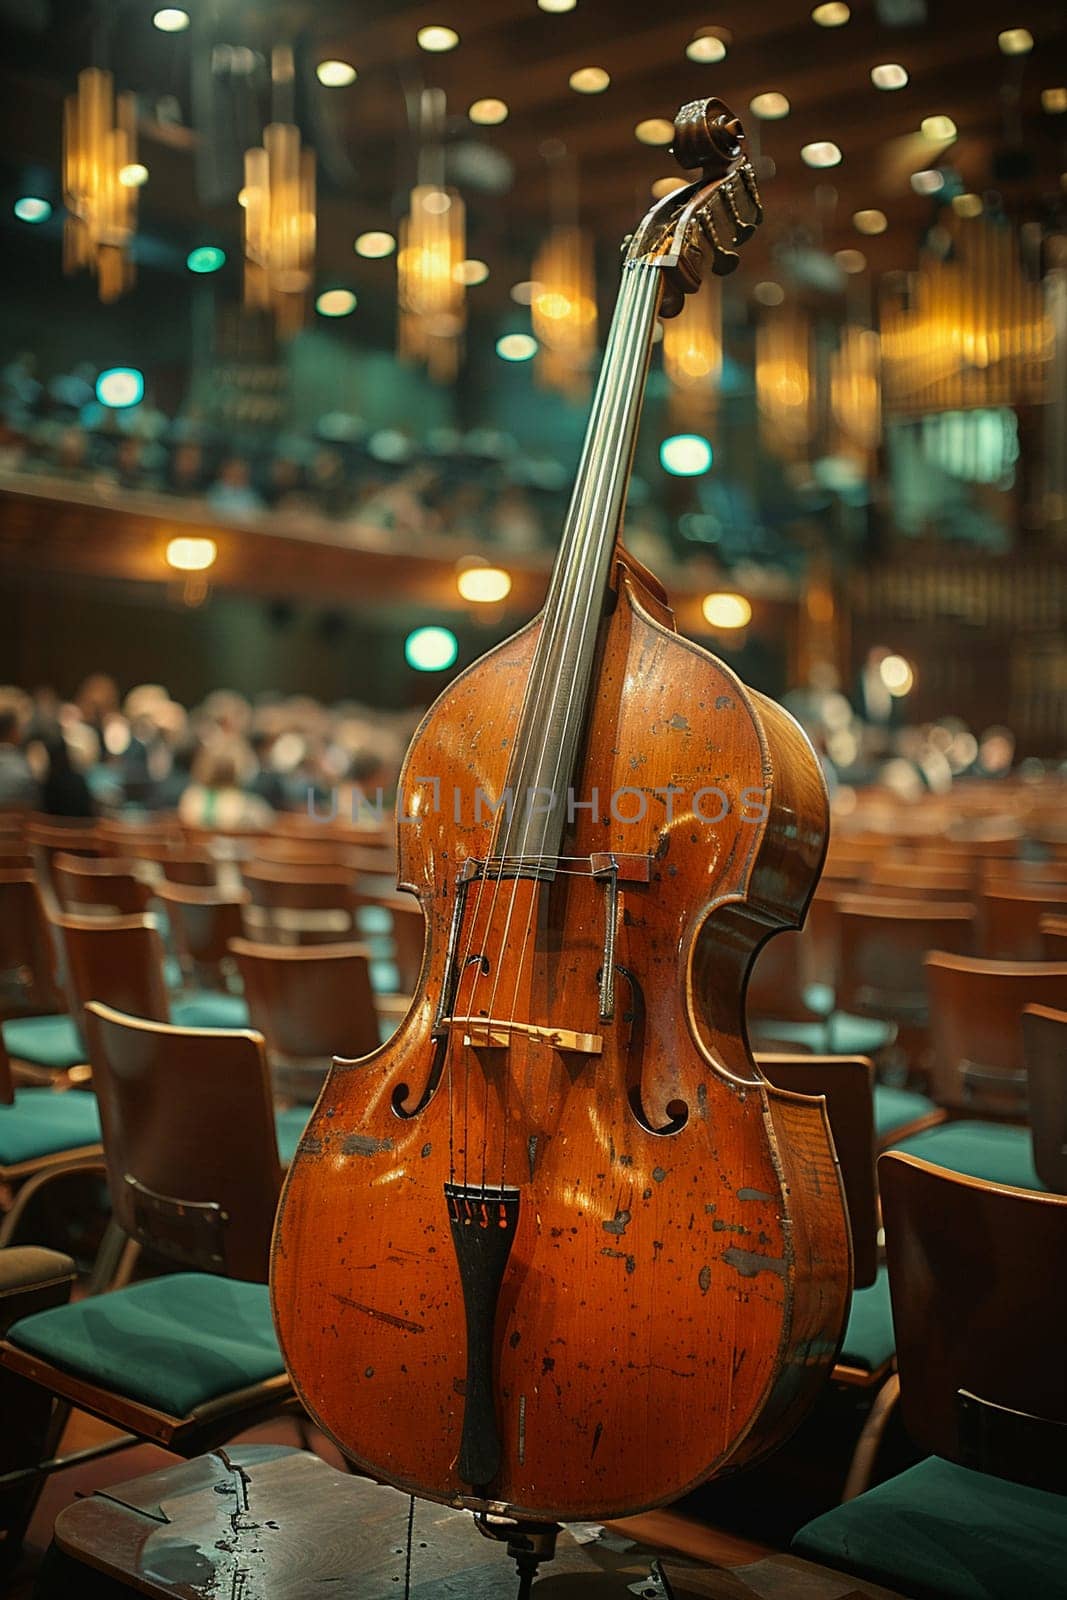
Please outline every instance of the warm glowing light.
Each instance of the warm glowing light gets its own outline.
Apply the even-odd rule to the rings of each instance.
[[[96,395],[101,404],[113,409],[124,409],[138,404],[144,396],[144,376],[137,368],[112,368],[99,373],[96,384]]]
[[[979,195],[969,192],[954,196],[952,202],[953,210],[959,215],[966,218],[974,218],[982,214],[983,208],[983,201]]]
[[[354,242],[354,251],[366,259],[379,259],[391,255],[396,249],[396,238],[389,232],[378,230],[371,230],[359,235]]]
[[[668,194],[675,192],[680,188],[686,187],[686,180],[678,177],[664,177],[654,181],[651,186],[652,198],[659,199],[665,198]]]
[[[727,53],[726,42],[714,32],[698,33],[686,47],[685,54],[689,60],[702,64],[710,64],[722,61]]]
[[[399,320],[398,325],[398,351],[401,357],[424,365],[434,382],[454,382],[457,373],[466,314],[463,263],[467,260],[465,206],[457,190],[445,190],[433,184],[418,184],[411,190],[408,214],[400,222],[397,258]]]
[[[904,66],[894,63],[887,63],[874,66],[871,70],[871,81],[879,89],[885,91],[897,90],[906,86],[909,80],[909,76]]]
[[[533,331],[539,346],[537,377],[541,384],[576,398],[585,394],[597,346],[597,307],[593,241],[587,231],[572,225],[554,226],[534,257],[532,268],[537,288],[531,303]]]
[[[178,8],[162,8],[154,14],[152,20],[155,27],[161,31],[175,33],[186,30],[190,23],[190,16],[185,10]]]
[[[316,68],[316,75],[320,83],[327,87],[346,87],[357,79],[357,69],[349,63],[341,60],[332,59],[320,62]]]
[[[474,286],[485,282],[491,273],[488,264],[483,261],[471,258],[460,262],[453,270],[454,280],[467,286]]]
[[[935,169],[923,169],[911,175],[911,186],[916,193],[929,196],[937,193],[944,187],[945,181],[944,174]]]
[[[861,251],[854,249],[842,249],[834,253],[834,259],[844,272],[853,275],[861,273],[865,270],[867,263],[866,258]]]
[[[1001,52],[1006,55],[1011,56],[1026,54],[1032,50],[1034,45],[1033,35],[1026,28],[1013,28],[1001,32],[998,36],[998,45]]]
[[[182,536],[173,539],[166,545],[166,562],[174,569],[185,572],[195,572],[207,570],[215,563],[217,556],[217,546],[214,540],[207,537]]]
[[[840,27],[848,22],[851,14],[849,6],[841,0],[826,0],[826,2],[815,7],[811,14],[813,21],[819,26],[829,28]]]
[[[538,7],[547,13],[562,14],[575,9],[578,0],[537,0]]]
[[[739,594],[728,592],[714,592],[707,594],[702,603],[702,609],[705,620],[714,628],[728,630],[743,628],[751,621],[752,607],[747,598]]]
[[[931,143],[946,143],[955,139],[957,135],[957,127],[953,120],[945,115],[936,115],[923,118],[920,128],[923,137]]]
[[[475,101],[469,108],[468,115],[470,120],[477,125],[488,126],[499,125],[507,119],[509,112],[508,104],[501,99],[489,97]]]
[[[713,459],[712,447],[709,441],[700,434],[678,434],[665,439],[660,446],[660,462],[665,471],[675,476],[699,476],[710,470]]]
[[[512,587],[512,578],[505,570],[490,566],[472,565],[457,575],[457,589],[463,599],[472,603],[485,604],[498,603],[508,595]]]
[[[126,188],[137,188],[142,186],[148,181],[149,175],[148,168],[141,163],[133,162],[125,165],[118,171],[118,182]]]
[[[521,362],[529,360],[538,352],[538,341],[529,334],[512,333],[500,337],[496,343],[496,353],[502,359],[509,362]]]
[[[539,290],[540,286],[535,280],[524,280],[513,285],[510,291],[511,298],[518,304],[526,306],[531,305],[533,300]]]
[[[13,207],[14,214],[19,220],[31,224],[41,223],[47,220],[52,214],[52,206],[48,200],[42,198],[26,196],[16,200]]]
[[[665,118],[652,118],[643,120],[637,124],[634,130],[636,139],[645,145],[668,146],[674,139],[674,124]]]
[[[317,312],[323,316],[333,318],[350,315],[355,309],[357,304],[357,297],[352,291],[342,288],[335,288],[322,292],[317,298],[315,304]]]
[[[112,74],[94,67],[79,73],[76,93],[65,99],[63,134],[63,196],[67,214],[64,226],[64,268],[69,273],[86,266],[97,278],[101,301],[113,302],[133,284],[134,270],[129,248],[136,224],[137,190],[120,182],[120,171],[136,163],[136,102],[132,93],[114,94]]]
[[[887,217],[882,211],[873,208],[856,211],[853,216],[853,224],[860,233],[872,236],[884,233],[888,225]]]
[[[263,144],[244,152],[244,244],[245,260],[244,295],[246,306],[272,310],[279,329],[290,334],[303,324],[305,296],[312,283],[316,236],[316,184],[314,151],[302,146],[300,130],[294,123],[271,122],[263,131]]]
[[[190,251],[186,259],[187,269],[194,274],[201,275],[211,274],[219,270],[224,264],[226,260],[225,252],[221,248],[213,246],[199,246]]]
[[[1041,94],[1041,102],[1044,112],[1052,114],[1059,114],[1067,111],[1067,87],[1060,86],[1043,90]]]
[[[610,76],[605,69],[595,66],[588,66],[577,70],[570,75],[569,86],[576,92],[587,94],[597,94],[605,91],[610,85]]]
[[[829,168],[840,164],[842,160],[842,152],[836,144],[830,141],[818,141],[802,146],[801,155],[803,162],[812,168]]]
[[[915,679],[914,670],[905,658],[896,654],[889,654],[883,658],[879,665],[879,675],[884,686],[893,697],[905,697],[913,687]]]
[[[789,115],[791,107],[788,98],[782,93],[775,91],[769,91],[758,94],[750,100],[750,111],[761,120],[779,120]]]
[[[413,630],[406,638],[404,648],[405,657],[410,667],[420,671],[442,671],[453,665],[458,655],[458,642],[451,630],[440,626],[425,626]]]
[[[783,286],[774,281],[764,281],[756,284],[753,290],[753,296],[761,304],[772,307],[781,305],[785,299],[785,292]]]
[[[417,34],[417,42],[423,50],[432,53],[445,53],[456,47],[459,42],[459,35],[455,30],[444,26],[428,26],[420,29]]]

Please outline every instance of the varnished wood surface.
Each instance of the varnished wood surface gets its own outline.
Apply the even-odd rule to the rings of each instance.
[[[579,811],[562,845],[566,856],[608,851],[651,856],[651,881],[620,885],[617,1019],[597,1018],[605,889],[586,874],[471,895],[459,952],[492,951],[494,973],[479,986],[477,962],[464,968],[452,1012],[539,1020],[604,1039],[599,1054],[563,1053],[544,1040],[517,1033],[508,1052],[464,1047],[455,1030],[436,1092],[431,1025],[441,988],[457,867],[490,851],[490,817],[475,818],[474,791],[500,796],[536,635],[533,625],[455,681],[416,733],[401,782],[402,813],[419,823],[399,826],[401,882],[419,897],[429,928],[421,982],[411,1010],[388,1045],[362,1061],[336,1064],[294,1160],[278,1218],[272,1275],[275,1314],[286,1362],[311,1413],[367,1473],[448,1503],[503,1505],[527,1517],[575,1518],[630,1513],[673,1498],[724,1465],[767,1450],[793,1427],[834,1359],[849,1295],[849,1245],[840,1185],[823,1106],[765,1085],[744,1039],[743,987],[754,949],[770,932],[799,922],[825,848],[825,792],[811,749],[789,718],[644,610],[628,580],[605,630],[597,688],[576,788],[580,800],[627,791],[646,803],[641,821]],[[496,1321],[493,1380],[504,1454],[492,1483],[473,1486],[458,1475],[466,1371],[463,1303],[443,1187],[452,1178],[520,1188],[520,1217]],[[730,803],[720,821],[700,817],[693,796],[717,785]],[[744,792],[752,785],[766,801],[765,820],[753,822]],[[680,791],[669,818],[656,791]],[[685,1126],[665,1133],[678,1104],[685,1105]],[[429,777],[439,777],[443,801],[435,811]]]
[[[306,1600],[310,1593],[339,1593],[347,1600],[397,1600],[404,1592],[409,1501],[395,1490],[339,1473],[314,1456],[271,1446],[242,1446],[107,1489],[66,1509],[56,1520],[55,1539],[64,1554],[133,1585],[133,1591],[164,1600]],[[415,1506],[410,1592],[414,1600],[506,1600],[518,1590],[515,1570],[502,1545],[480,1538],[468,1514],[421,1502]],[[709,1566],[689,1555],[667,1554],[663,1566],[678,1600],[896,1600],[890,1591],[785,1555],[772,1555],[729,1568]],[[637,1543],[644,1533],[635,1526],[611,1530],[584,1544],[564,1531],[554,1560],[542,1567],[534,1593],[547,1600],[624,1600],[648,1574],[651,1557],[689,1537],[698,1547],[711,1541],[702,1529],[686,1532],[674,1524],[649,1526],[656,1543]]]

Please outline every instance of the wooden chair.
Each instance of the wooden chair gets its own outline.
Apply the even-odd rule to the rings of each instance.
[[[971,893],[973,874],[966,869],[928,867],[921,864],[887,862],[873,868],[865,881],[878,896],[888,899],[942,900],[958,903],[967,901]]]
[[[1043,915],[1039,923],[1042,945],[1042,958],[1047,961],[1067,962],[1067,916]]]
[[[54,1082],[59,1074],[69,1074],[85,1061],[85,1050],[75,1022],[67,1013],[67,1000],[56,980],[56,954],[33,872],[0,872],[0,1012],[4,1041],[19,1080],[44,1084]]]
[[[0,1196],[6,1197],[6,1204],[0,1213],[0,1248],[17,1239],[20,1222],[37,1193],[60,1175],[76,1171],[98,1171],[102,1169],[101,1134],[97,1105],[94,1094],[43,1086],[16,1086],[8,1054],[0,1035]]]
[[[144,1022],[95,1003],[88,1008],[87,1025],[101,1114],[113,1217],[128,1237],[182,1270],[18,1320],[0,1342],[0,1365],[61,1402],[50,1445],[56,1445],[65,1406],[75,1405],[140,1439],[152,1440],[186,1456],[198,1455],[288,1404],[292,1394],[274,1335],[267,1290],[269,1248],[281,1177],[262,1039],[248,1032],[209,1033]],[[44,1462],[25,1469],[31,1479],[64,1464]]]
[[[981,863],[981,881],[986,886],[1004,888],[1015,886],[1024,889],[1042,886],[1067,887],[1067,861],[1057,862],[1022,860],[1011,861],[992,859]]]
[[[334,1056],[353,1060],[377,1050],[381,1041],[366,948],[354,943],[288,947],[236,939],[230,943],[241,976],[252,1024],[263,1034],[277,1087],[282,1093],[304,1101],[314,1100]]]
[[[248,927],[260,940],[284,944],[302,944],[351,941],[356,935],[356,911],[363,902],[355,887],[353,874],[346,868],[333,865],[266,863],[257,862],[242,867],[242,879],[251,899],[247,917]]]
[[[987,883],[981,889],[979,906],[984,954],[994,959],[1040,961],[1043,951],[1040,923],[1043,915],[1051,914],[1063,916],[1067,911],[1067,887],[1037,886],[1032,888],[1008,887]]]
[[[80,915],[139,915],[147,910],[152,897],[151,887],[138,875],[137,862],[129,858],[79,857],[59,853],[52,860],[52,880],[58,902],[63,911]]]
[[[1028,1005],[1022,1012],[1022,1036],[1028,1084],[1029,1109],[1035,1168],[1042,1182],[1049,1191],[1067,1195],[1067,1010],[1056,1010],[1040,1005]]]
[[[397,969],[400,993],[411,996],[418,986],[424,957],[426,926],[425,918],[418,903],[411,896],[398,894],[376,901],[390,912],[393,947],[393,959]]]
[[[53,818],[39,819],[35,818],[26,825],[26,841],[33,856],[39,885],[47,903],[55,894],[51,876],[51,864],[57,854],[92,857],[106,854],[105,847],[99,837],[95,823],[71,822],[65,823]]]
[[[195,986],[225,991],[234,969],[234,961],[229,949],[229,941],[243,936],[243,913],[250,900],[247,891],[225,894],[215,887],[205,887],[174,883],[158,883],[155,889],[156,896],[166,911],[186,981]]]
[[[157,870],[166,881],[197,887],[210,888],[217,886],[219,873],[219,862],[210,851],[172,843],[154,844],[140,844],[134,853],[137,860]]]
[[[792,1541],[796,1553],[908,1594],[1015,1600],[1016,1596],[1063,1596],[1067,1591],[1063,1561],[1067,1484],[1063,1440],[1067,1435],[1067,1389],[1063,1382],[1063,1353],[1067,1340],[1067,1300],[1062,1273],[1050,1267],[1067,1258],[1067,1199],[978,1182],[893,1153],[879,1162],[903,1421],[916,1447],[930,1454],[917,1465],[810,1523]]]

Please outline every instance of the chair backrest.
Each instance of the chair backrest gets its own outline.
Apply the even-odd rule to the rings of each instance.
[[[982,862],[982,883],[988,887],[1009,888],[1014,886],[1024,889],[1042,886],[1067,887],[1067,861],[1056,862],[1021,860],[1009,861],[995,859]]]
[[[1022,1011],[1022,1030],[1035,1168],[1041,1180],[1050,1191],[1067,1195],[1067,1010],[1054,1010],[1046,1006],[1028,1005]]]
[[[783,931],[772,936],[761,946],[752,967],[745,995],[746,1014],[752,1019],[769,1019],[804,1022],[821,1020],[821,1015],[813,1010],[805,995],[811,981],[812,948],[810,931],[803,929],[798,931]]]
[[[376,903],[385,905],[391,915],[393,946],[393,957],[398,973],[401,993],[412,994],[418,986],[424,957],[426,924],[421,908],[415,900],[406,895],[395,895]]]
[[[73,1009],[82,1010],[95,1000],[130,1016],[166,1023],[171,1019],[163,968],[164,950],[156,919],[150,915],[108,918],[63,915],[51,917],[65,955],[64,976]]]
[[[100,1112],[113,1216],[127,1234],[178,1264],[259,1283],[267,1281],[270,1241],[281,1178],[268,1074],[262,1039],[255,1033],[176,1028],[127,1016],[95,1001],[86,1008],[86,1028]]]
[[[262,936],[285,943],[344,942],[351,940],[355,931],[355,913],[362,900],[356,889],[352,870],[334,865],[256,862],[242,866],[242,879],[252,902],[248,923]]]
[[[982,888],[980,898],[980,912],[984,953],[993,958],[1021,960],[1040,960],[1042,956],[1041,917],[1045,914],[1067,915],[1067,887],[1041,885],[1030,888],[986,883]]]
[[[1040,927],[1043,959],[1047,961],[1067,961],[1067,916],[1043,915],[1040,920]]]
[[[27,824],[26,839],[34,860],[39,884],[47,905],[56,899],[51,873],[52,861],[57,854],[92,857],[104,855],[107,851],[97,832],[95,823],[62,823],[56,819],[33,820]]]
[[[352,943],[309,946],[279,946],[235,938],[230,947],[238,965],[252,1022],[265,1038],[272,1060],[295,1066],[304,1064],[319,1071],[335,1057],[354,1059],[378,1049],[380,1042],[366,947]]]
[[[224,987],[226,974],[235,965],[228,944],[243,935],[243,912],[250,899],[246,891],[226,894],[216,888],[161,882],[156,888],[157,897],[166,910],[183,969],[195,982],[212,987]]]
[[[867,895],[842,897],[838,901],[839,935],[837,1009],[925,1030],[929,1016],[924,959],[932,949],[971,954],[974,946],[974,909],[961,902],[882,899]]]
[[[152,895],[151,887],[138,876],[136,860],[128,858],[81,857],[57,853],[52,860],[52,881],[59,904],[65,912],[83,915],[103,914],[118,915],[139,915],[147,911]]]
[[[33,871],[27,870],[1,870],[0,875],[0,1017],[29,1013],[46,1014],[64,1009],[65,1001],[55,982],[56,956]]]
[[[877,1234],[879,1223],[875,1168],[876,1146],[873,1106],[873,1063],[863,1057],[768,1054],[759,1053],[755,1060],[766,1078],[776,1086],[805,1095],[825,1095],[831,1131],[840,1166],[853,1243],[854,1288],[864,1288],[874,1283],[877,1274],[878,1256]]]
[[[990,1184],[941,1169],[901,1153],[882,1155],[879,1170],[904,1424],[916,1446],[967,1467],[1042,1487],[1067,1489],[1063,1440],[1067,1423],[1067,1387],[1063,1380],[1064,1350],[1067,1346],[1067,1297],[1061,1265],[1067,1258],[1067,1199]]]
[[[935,867],[918,864],[889,862],[878,865],[871,869],[866,881],[879,896],[893,899],[913,898],[925,901],[932,899],[959,902],[967,901],[971,892],[973,874],[967,869]]]
[[[933,1050],[930,1087],[934,1098],[942,1105],[977,1115],[1025,1116],[1025,1085],[1020,1018],[1025,1005],[1034,1003],[1067,1009],[1067,963],[1000,962],[933,951],[926,959]]]

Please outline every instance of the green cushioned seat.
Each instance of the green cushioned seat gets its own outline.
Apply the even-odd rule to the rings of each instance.
[[[937,1112],[938,1108],[935,1102],[923,1094],[888,1084],[876,1083],[874,1087],[874,1119],[876,1135],[879,1141],[889,1137],[897,1130],[908,1126]]]
[[[240,996],[222,992],[203,990],[171,1003],[172,1022],[178,1026],[201,1028],[232,1029],[248,1029],[251,1025],[246,1001]]]
[[[881,1266],[874,1284],[853,1292],[846,1332],[839,1358],[842,1364],[869,1372],[878,1372],[895,1354],[895,1340],[887,1268]]]
[[[73,1019],[64,1013],[55,1015],[9,1019],[2,1024],[4,1046],[12,1058],[37,1066],[62,1071],[86,1062],[88,1055]]]
[[[817,1054],[872,1055],[885,1048],[895,1037],[895,1025],[845,1013],[835,1013],[822,1022],[797,1022],[760,1018],[750,1023],[750,1030],[757,1046],[761,1034],[783,1044],[796,1044]]]
[[[184,981],[184,977],[180,963],[175,957],[169,956],[164,959],[163,967],[165,983],[169,989],[180,989]]]
[[[1067,1497],[1020,1486],[933,1457],[807,1524],[794,1537],[792,1547],[797,1554],[912,1596],[943,1600],[1067,1600]]]
[[[900,1141],[893,1148],[947,1169],[990,1182],[1023,1188],[1039,1190],[1044,1188],[1034,1168],[1031,1136],[1028,1129],[987,1122],[962,1120],[947,1123]]]
[[[276,1133],[279,1155],[282,1164],[286,1166],[291,1162],[312,1110],[311,1106],[299,1106],[275,1112]]]
[[[834,988],[830,985],[819,983],[811,983],[804,986],[803,995],[804,1001],[811,1011],[820,1016],[827,1017],[832,1013],[834,1006]]]
[[[71,1374],[174,1416],[183,1416],[211,1400],[275,1376],[285,1370],[271,1320],[268,1286],[187,1272],[156,1279],[24,1318],[9,1329],[8,1341]]]
[[[94,1094],[75,1091],[56,1093],[48,1087],[16,1089],[14,1105],[0,1105],[0,1167],[13,1166],[47,1156],[100,1143],[101,1135],[97,1103]]]

